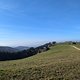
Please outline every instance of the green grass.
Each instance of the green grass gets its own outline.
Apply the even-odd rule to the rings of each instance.
[[[80,51],[79,51],[75,49],[69,45],[58,45],[51,47],[51,49],[49,51],[41,53],[31,57],[19,60],[7,61],[0,61],[0,80],[80,80]]]

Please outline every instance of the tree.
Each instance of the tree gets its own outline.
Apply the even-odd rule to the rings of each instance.
[[[53,45],[57,44],[56,43],[56,41],[52,42]]]

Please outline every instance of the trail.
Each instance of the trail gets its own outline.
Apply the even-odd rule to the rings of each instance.
[[[70,46],[78,50],[80,50],[80,48],[79,48],[75,46]]]

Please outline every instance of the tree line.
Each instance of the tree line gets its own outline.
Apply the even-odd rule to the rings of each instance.
[[[57,43],[55,42],[49,42],[51,43],[47,43],[38,47],[34,48],[34,47],[29,48],[29,49],[17,52],[11,52],[13,53],[7,52],[0,52],[0,61],[11,60],[15,60],[29,57],[35,55],[39,53],[44,52],[49,50],[51,46],[53,46]]]

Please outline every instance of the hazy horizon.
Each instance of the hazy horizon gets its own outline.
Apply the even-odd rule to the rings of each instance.
[[[36,46],[47,42],[56,41],[79,41],[80,39],[79,35],[80,33],[80,0],[0,0],[0,46]]]

